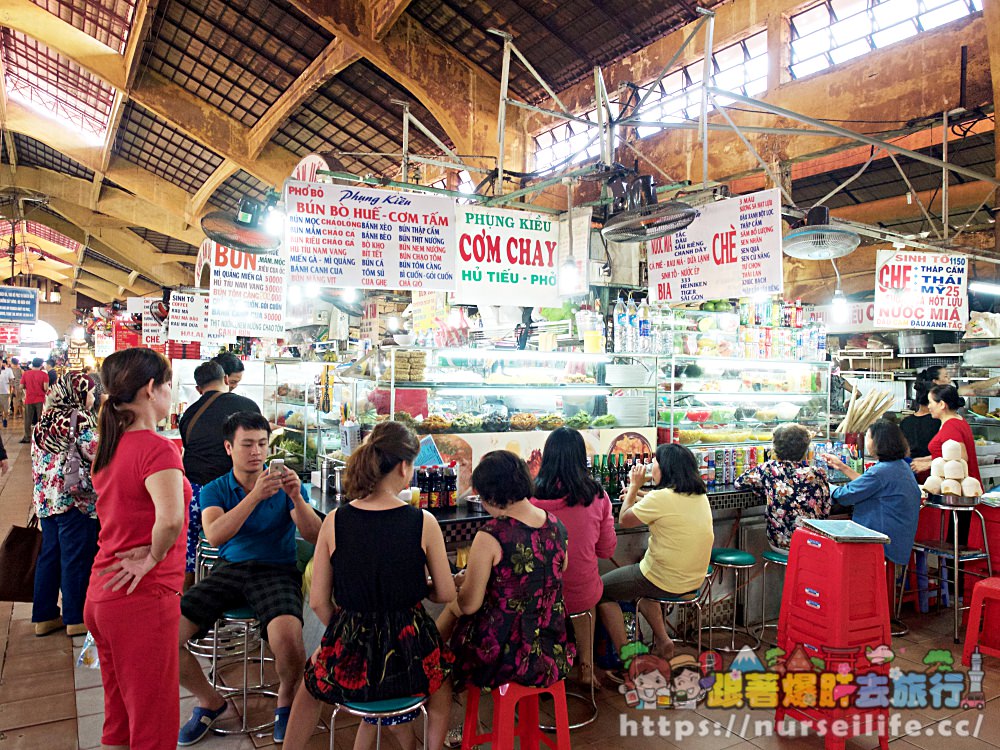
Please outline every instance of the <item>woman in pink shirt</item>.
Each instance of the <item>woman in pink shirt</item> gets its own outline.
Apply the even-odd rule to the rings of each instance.
[[[576,629],[581,682],[599,684],[594,678],[592,656],[594,610],[604,591],[598,568],[598,558],[610,558],[614,553],[617,543],[611,501],[603,488],[587,473],[587,454],[583,438],[577,430],[561,427],[552,432],[545,443],[541,466],[535,481],[533,504],[557,516],[568,532],[568,566],[562,579],[567,613],[573,614],[591,611],[591,629],[587,632]]]

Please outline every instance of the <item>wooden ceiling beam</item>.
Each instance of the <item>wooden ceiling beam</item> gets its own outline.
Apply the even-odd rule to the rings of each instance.
[[[433,35],[414,19],[401,12],[394,23],[380,39],[373,36],[367,0],[290,0],[295,7],[338,38],[347,41],[374,65],[409,91],[426,107],[455,145],[458,152],[466,154],[493,155],[497,153],[497,108],[501,89],[496,79]],[[513,133],[521,117],[517,111],[508,111],[508,125]]]
[[[250,130],[248,151],[251,158],[257,158],[268,142],[296,108],[321,85],[344,70],[362,56],[351,44],[338,38],[331,42],[297,79],[265,113]]]
[[[108,162],[105,176],[128,192],[109,190],[103,191],[98,209],[105,213],[117,215],[107,207],[111,198],[112,207],[123,212],[122,219],[131,222],[130,226],[144,226],[159,232],[196,245],[204,238],[200,230],[192,228],[185,219],[186,209],[191,196],[185,190],[139,166],[118,157],[112,157]],[[25,134],[64,154],[94,172],[101,171],[100,147],[86,142],[77,133],[54,125],[52,121],[17,101],[9,101],[7,112],[7,130]],[[76,179],[43,169],[47,182],[27,186],[45,193],[50,192],[53,175],[61,183],[66,184]],[[92,183],[85,180],[77,180],[84,185],[74,202],[86,206],[92,192]]]
[[[225,160],[209,177],[189,201],[186,213],[188,221],[192,224],[197,224],[197,220],[207,209],[208,202],[212,196],[222,184],[239,170],[239,166],[231,161]]]
[[[0,9],[0,25],[20,31],[58,52],[135,101],[172,126],[178,128],[203,146],[232,161],[252,175],[271,186],[280,186],[297,163],[298,157],[285,149],[270,144],[255,158],[250,158],[248,149],[250,129],[222,112],[218,108],[155,72],[148,70],[135,83],[135,64],[140,48],[137,41],[129,59],[28,0],[4,0],[4,7]]]
[[[368,0],[371,33],[374,39],[380,40],[391,30],[412,0]]]

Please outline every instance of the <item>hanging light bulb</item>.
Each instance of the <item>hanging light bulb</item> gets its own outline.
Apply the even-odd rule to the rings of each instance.
[[[345,302],[352,302],[357,301],[358,293],[356,288],[344,288],[341,293],[341,295]]]
[[[577,290],[580,278],[579,270],[576,262],[573,257],[568,257],[561,265],[559,269],[558,281],[560,293],[564,295],[572,293]]]
[[[838,287],[835,291],[832,303],[831,316],[833,321],[839,323],[843,323],[847,322],[849,314],[847,300],[842,290]]]
[[[267,212],[264,223],[264,228],[267,233],[276,237],[282,235],[284,231],[285,215],[283,211],[276,206],[271,206]]]

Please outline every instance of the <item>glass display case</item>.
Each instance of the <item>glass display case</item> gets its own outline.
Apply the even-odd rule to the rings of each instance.
[[[362,377],[354,377],[345,366],[321,362],[306,362],[296,359],[268,359],[265,363],[264,386],[264,415],[276,428],[272,451],[285,457],[287,465],[300,473],[317,469],[319,456],[339,452],[341,448],[341,424],[345,416],[354,416],[365,407],[365,395],[373,386]]]
[[[366,399],[371,410],[411,424],[420,434],[549,431],[564,425],[580,429],[652,427],[658,373],[657,356],[460,348],[420,349],[389,347],[383,349],[374,376],[378,386]]]
[[[661,438],[691,446],[710,446],[770,443],[774,427],[792,421],[808,428],[817,440],[829,440],[830,390],[830,364],[819,358],[825,353],[819,343],[819,331],[813,327],[774,327],[743,325],[738,313],[696,310],[674,310],[673,315],[673,355],[660,359],[660,387],[657,402],[657,425],[668,433]]]

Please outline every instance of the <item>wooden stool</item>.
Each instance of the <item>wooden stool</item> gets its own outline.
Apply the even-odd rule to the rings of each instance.
[[[492,750],[515,750],[515,739],[520,739],[519,746],[523,748],[540,748],[542,744],[554,750],[571,750],[565,682],[561,680],[546,688],[534,688],[508,683],[493,690],[493,716],[491,730],[486,734],[477,734],[481,689],[469,685],[462,739],[462,750],[471,750],[477,745],[490,743]],[[556,726],[555,742],[539,728],[539,696],[547,694],[554,698]]]

